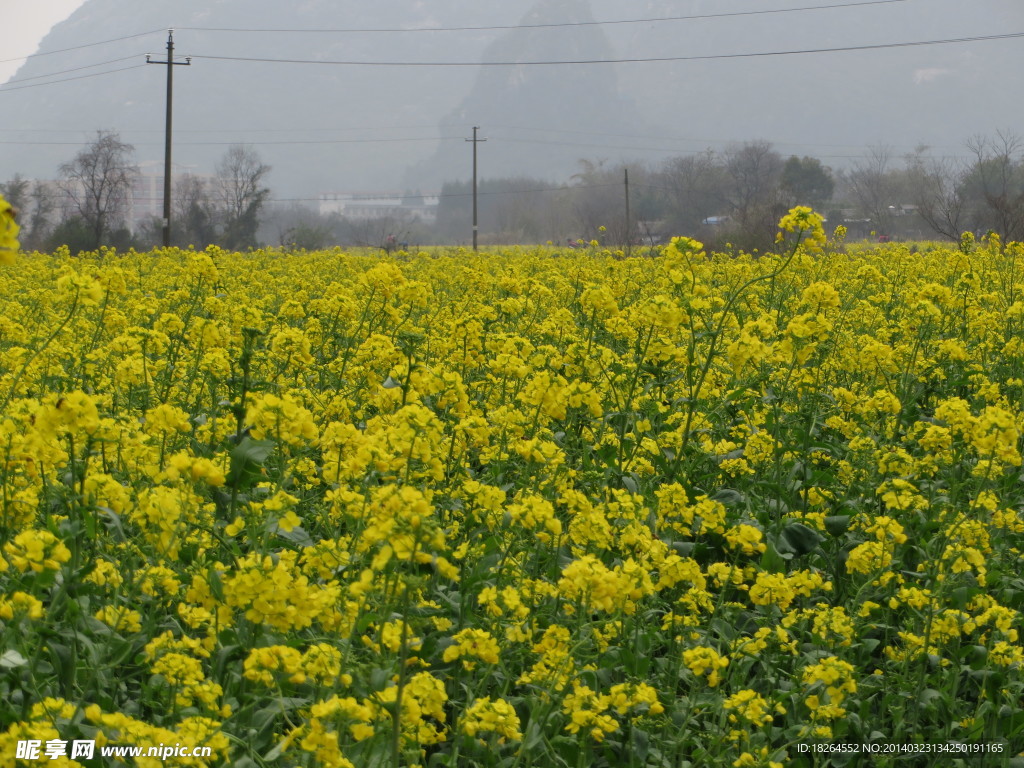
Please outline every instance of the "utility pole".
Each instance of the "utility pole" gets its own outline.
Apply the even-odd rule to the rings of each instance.
[[[190,65],[192,60],[188,56],[184,62],[174,62],[173,28],[168,32],[167,51],[167,61],[152,61],[150,54],[146,56],[147,63],[156,64],[163,64],[167,66],[165,144],[163,206],[163,247],[170,247],[171,201],[172,112],[173,94],[173,65]]]
[[[477,144],[480,142],[486,142],[488,139],[479,139],[478,136],[479,127],[473,126],[473,138],[464,140],[473,144],[472,159],[472,221],[473,247],[474,251],[478,251],[478,212],[477,189]]]
[[[625,244],[624,251],[627,258],[631,256],[631,227],[629,183],[628,168],[624,168],[625,204]]]

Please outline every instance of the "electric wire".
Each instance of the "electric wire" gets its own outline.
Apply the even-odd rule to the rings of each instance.
[[[464,137],[443,136],[439,137],[367,138],[326,140],[241,141],[214,141],[176,142],[175,146],[231,146],[242,144],[258,146],[271,145],[321,145],[344,144],[389,143],[423,142],[446,141],[461,141]],[[87,146],[92,142],[80,141],[28,141],[0,140],[0,145],[24,145]],[[136,142],[134,146],[163,146],[163,142]]]
[[[40,83],[36,83],[12,87],[11,88],[0,86],[0,93],[42,87],[77,80],[107,75],[134,69],[145,67],[145,63],[115,69],[102,72],[94,73]]]
[[[681,56],[559,60],[491,61],[474,62],[440,61],[378,61],[356,60],[324,60],[229,56],[205,54],[192,54],[192,58],[203,60],[338,66],[395,67],[500,67],[651,63],[736,59],[874,50],[1012,39],[1024,37],[1024,31],[998,34],[930,40],[800,49],[723,54],[705,54]]]
[[[128,60],[138,58],[140,54],[131,55],[93,64],[84,65],[54,72],[9,80],[2,84],[2,87],[23,82],[57,76],[96,67],[103,66]]]
[[[473,191],[465,192],[426,194],[422,193],[406,195],[346,195],[342,198],[332,198],[328,195],[324,195],[314,198],[274,198],[267,201],[275,203],[288,202],[317,202],[332,203],[364,202],[385,199],[396,199],[400,197],[421,197],[435,199],[472,197]],[[610,183],[571,185],[564,185],[555,187],[503,190],[477,190],[478,197],[514,194],[525,194],[558,192],[597,188],[621,187],[621,183]]]
[[[825,10],[901,3],[909,0],[864,0],[858,2],[789,8],[655,17],[635,19],[603,20],[502,25],[437,27],[377,28],[326,28],[322,29],[296,28],[182,27],[176,28],[185,31],[248,33],[319,33],[342,34],[404,33],[458,32],[465,31],[506,31],[524,29],[559,28],[654,23],[673,21],[696,20]]]
[[[160,29],[156,29],[104,40],[48,51],[34,53],[27,56],[17,57],[6,59],[0,59],[0,64],[27,60],[25,59],[52,55],[77,50],[137,38],[166,30]]]

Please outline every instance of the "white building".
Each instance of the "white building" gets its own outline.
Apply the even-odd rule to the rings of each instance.
[[[337,214],[350,220],[367,221],[393,218],[432,224],[436,222],[439,199],[438,195],[405,194],[399,193],[327,193],[319,196],[319,210],[322,215]]]

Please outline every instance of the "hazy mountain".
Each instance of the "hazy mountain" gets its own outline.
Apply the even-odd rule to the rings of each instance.
[[[523,27],[500,36],[483,51],[481,67],[472,87],[456,108],[440,120],[443,135],[456,135],[468,125],[480,125],[490,144],[482,148],[484,175],[563,178],[573,171],[582,150],[580,134],[566,135],[558,131],[577,131],[591,127],[610,134],[635,133],[649,128],[636,111],[632,98],[619,87],[616,70],[610,65],[569,65],[556,67],[522,64],[511,66],[486,66],[510,62],[558,61],[613,58],[617,56],[601,26],[587,24],[594,21],[588,0],[541,0],[522,20]],[[467,159],[464,143],[444,142],[428,162],[409,173],[411,182],[428,183],[431,179],[464,177]],[[570,30],[542,25],[568,21],[584,25]]]
[[[502,4],[451,0],[390,0],[380,3],[322,0],[285,4],[258,0],[90,0],[55,29],[9,83],[0,89],[0,180],[16,173],[47,178],[100,129],[114,129],[136,146],[138,160],[159,167],[163,150],[165,68],[144,64],[144,53],[163,59],[167,27],[175,27],[176,54],[193,57],[192,67],[175,67],[175,163],[198,172],[211,172],[217,159],[232,142],[252,142],[273,170],[268,182],[281,197],[313,197],[325,191],[437,188],[444,180],[468,178],[470,127],[478,124],[489,142],[481,147],[481,175],[534,175],[563,180],[582,158],[653,160],[755,137],[774,141],[781,152],[818,155],[831,165],[843,165],[870,144],[889,143],[899,154],[925,142],[941,153],[962,154],[966,137],[1024,126],[1024,105],[1010,88],[1014,72],[1024,71],[1024,40],[1009,40],[767,57],[703,58],[714,56],[880,44],[1024,31],[1024,8],[1018,0],[911,0],[789,13],[763,13],[788,3],[652,0],[625,5],[613,0],[508,0]],[[396,62],[456,62],[672,58],[688,60],[551,66],[417,67],[272,63],[207,57]],[[570,22],[573,26],[399,33],[365,31],[389,28],[512,26]],[[700,18],[594,25],[586,22],[681,16]],[[321,30],[317,32],[269,33],[208,28]]]

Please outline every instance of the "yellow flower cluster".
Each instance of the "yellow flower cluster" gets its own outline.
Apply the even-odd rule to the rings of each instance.
[[[17,238],[19,231],[19,227],[15,219],[15,213],[13,207],[0,195],[0,264],[11,264],[14,260],[14,254],[19,250],[19,244]]]
[[[487,733],[495,733],[499,738],[499,744],[508,741],[519,741],[523,738],[520,729],[520,720],[514,708],[504,699],[493,699],[486,697],[475,701],[466,709],[460,724],[462,731],[472,737]]]
[[[455,754],[468,765],[579,763],[610,765],[635,752],[638,761],[769,767],[797,760],[795,738],[872,739],[863,714],[883,701],[910,740],[980,741],[992,713],[1013,711],[1024,692],[1019,565],[1024,539],[1020,473],[1024,410],[1024,246],[990,240],[966,246],[828,243],[818,214],[798,208],[782,219],[779,254],[709,254],[699,242],[680,237],[641,260],[541,247],[480,254],[452,248],[410,253],[163,251],[153,254],[19,255],[18,269],[0,269],[0,689],[20,692],[0,700],[0,752],[24,739],[96,739],[212,746],[205,764],[424,765]]]

